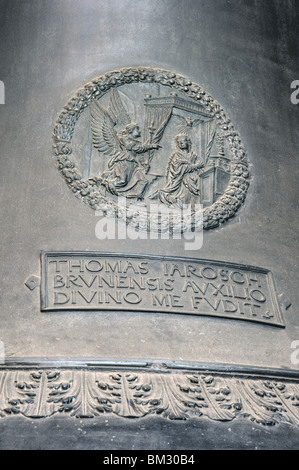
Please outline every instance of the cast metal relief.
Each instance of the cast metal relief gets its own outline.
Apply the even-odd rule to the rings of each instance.
[[[203,228],[208,229],[213,228],[233,217],[244,201],[249,184],[249,163],[238,132],[220,105],[198,85],[171,71],[146,67],[122,69],[106,73],[84,86],[69,102],[59,116],[54,131],[54,148],[58,169],[73,193],[94,209],[121,219],[139,229],[149,230],[154,227],[147,210],[150,204],[156,203],[177,211],[188,205],[193,209],[192,229],[199,227],[198,204],[204,205]],[[125,197],[131,210],[123,214],[117,203],[117,197]],[[178,224],[175,220],[167,230],[174,231]],[[157,229],[164,231],[162,223]],[[180,230],[184,229],[180,223]]]
[[[287,423],[295,426],[299,426],[299,395],[298,378],[288,379],[279,377],[273,378],[241,375],[229,376],[219,373],[189,371],[174,373],[170,371],[134,370],[129,371],[117,370],[78,369],[74,368],[58,369],[26,369],[9,368],[0,370],[0,419],[18,414],[28,418],[45,418],[59,413],[67,416],[81,418],[92,418],[105,414],[111,414],[124,418],[140,418],[150,415],[157,415],[163,418],[185,420],[191,418],[204,417],[214,421],[231,421],[236,419],[245,418],[262,425],[273,425],[281,423]]]
[[[249,162],[239,134],[219,103],[197,84],[171,71],[147,67],[135,67],[109,72],[86,84],[67,104],[59,116],[54,129],[54,153],[58,170],[73,194],[94,210],[122,220],[137,230],[185,231],[179,212],[187,206],[192,208],[191,229],[213,229],[232,218],[244,203],[249,185]],[[48,367],[24,365],[21,360],[19,365],[0,366],[0,418],[6,418],[18,414],[28,418],[43,418],[59,414],[80,418],[92,418],[105,414],[128,418],[140,418],[151,415],[180,420],[203,417],[215,421],[230,421],[244,418],[263,425],[283,423],[299,426],[298,374],[265,370],[257,374],[241,372],[232,364],[224,374],[220,369],[199,368],[160,364],[98,366],[94,363],[83,366],[64,365],[62,360]],[[165,256],[91,252],[52,252],[42,252],[41,278],[30,276],[24,284],[32,291],[40,286],[42,312],[121,310],[175,314],[200,315],[261,323],[261,327],[285,327],[270,270],[251,266],[224,262]],[[172,219],[163,225],[163,213],[158,222],[147,209],[155,204],[174,211]],[[129,210],[123,211],[118,198],[125,198]]]

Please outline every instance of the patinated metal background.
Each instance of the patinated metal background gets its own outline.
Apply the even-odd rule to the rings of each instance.
[[[5,104],[0,104],[1,200],[1,272],[0,337],[3,353],[0,375],[0,448],[33,448],[142,448],[296,448],[298,440],[298,366],[292,345],[299,340],[297,255],[298,213],[298,107],[291,102],[291,83],[298,78],[297,1],[278,0],[153,0],[85,0],[0,0],[0,80],[5,84]],[[107,72],[131,67],[170,70],[201,86],[222,105],[240,135],[248,156],[250,179],[244,200],[231,220],[204,232],[202,249],[185,252],[185,240],[99,240],[94,232],[98,220],[93,209],[74,196],[59,173],[53,152],[53,133],[62,109],[83,86]],[[255,267],[271,277],[272,302],[275,307],[275,319],[263,317],[263,323],[206,315],[192,315],[169,312],[113,309],[89,310],[45,309],[40,296],[41,252],[72,252],[105,252],[142,255],[185,257]],[[119,401],[113,402],[108,391],[121,389]],[[32,418],[52,415],[51,421],[35,421],[33,432]],[[73,416],[95,418],[79,425]],[[69,439],[57,433],[56,425],[65,430]],[[164,389],[173,397],[166,403]],[[190,421],[173,422],[173,417]],[[128,417],[143,418],[131,422]]]

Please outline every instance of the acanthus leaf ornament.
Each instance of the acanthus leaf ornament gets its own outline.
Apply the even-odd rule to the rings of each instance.
[[[228,422],[238,419],[247,419],[260,425],[271,426],[283,423],[299,427],[298,373],[292,378],[268,377],[265,373],[258,377],[247,375],[232,374],[188,372],[170,373],[170,371],[133,371],[66,368],[56,369],[10,369],[0,369],[0,419],[18,414],[26,418],[35,419],[45,418],[59,414],[76,418],[93,418],[105,414],[110,414],[123,418],[143,418],[149,415],[155,415],[172,420],[184,420],[192,418],[204,418],[214,421]]]

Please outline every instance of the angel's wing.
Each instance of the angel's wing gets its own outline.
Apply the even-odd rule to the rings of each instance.
[[[99,101],[95,101],[90,105],[91,119],[91,126],[93,143],[94,147],[98,149],[99,152],[102,152],[107,155],[112,155],[119,151],[119,139],[116,132],[115,127],[115,122],[112,117],[98,102]]]
[[[118,93],[117,89],[113,88],[111,92],[110,97],[108,111],[113,120],[115,124],[115,125],[119,126],[123,128],[128,124],[132,123],[131,122],[130,116],[125,108],[120,96],[119,91]]]

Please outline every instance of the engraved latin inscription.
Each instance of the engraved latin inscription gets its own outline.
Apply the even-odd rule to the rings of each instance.
[[[284,326],[276,297],[271,273],[264,269],[214,261],[152,256],[147,256],[95,253],[58,253],[52,252],[42,254],[42,310],[126,310],[216,316],[267,323],[279,326]]]

